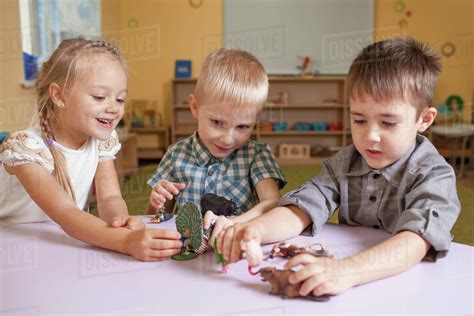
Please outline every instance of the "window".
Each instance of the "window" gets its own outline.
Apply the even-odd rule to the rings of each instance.
[[[25,83],[26,86],[33,84],[37,74],[38,69],[44,61],[46,61],[54,50],[62,40],[81,35],[89,38],[100,36],[101,15],[100,0],[70,0],[66,1],[54,0],[19,0],[21,32]]]

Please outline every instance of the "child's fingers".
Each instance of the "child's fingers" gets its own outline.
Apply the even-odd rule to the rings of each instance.
[[[184,183],[174,183],[175,187],[179,190],[182,190],[186,188],[186,184]]]
[[[151,205],[157,209],[158,209],[162,208],[165,201],[165,198],[160,194],[154,191],[152,191],[150,195],[150,197],[149,201]]]
[[[159,239],[155,239],[151,241],[150,247],[151,249],[156,250],[175,249],[181,249],[182,244],[181,241],[177,240]]]
[[[208,210],[205,214],[203,220],[203,227],[205,230],[209,229],[209,228],[217,219],[217,215],[215,215],[212,211]],[[212,240],[212,239],[213,238],[209,239]]]
[[[160,195],[169,200],[172,200],[173,198],[173,194],[171,194],[168,190],[168,189],[161,185],[159,185],[154,188],[154,192],[158,193],[158,195]]]
[[[287,269],[291,269],[291,268],[301,264],[302,265],[307,265],[316,262],[317,257],[316,259],[314,256],[307,254],[301,254],[292,258],[285,264],[284,268]]]
[[[220,232],[224,230],[228,227],[233,225],[233,222],[223,216],[218,216],[220,217],[217,217],[215,222],[214,225],[211,236],[210,235],[210,240],[213,240]]]
[[[139,219],[135,217],[132,216],[127,219],[127,226],[128,228],[133,230],[137,230],[145,228],[145,224]]]
[[[231,226],[226,230],[221,232],[218,236],[218,238],[220,238],[221,243],[220,241],[221,249],[220,248],[219,251],[223,255],[225,260],[230,260],[232,243],[232,240],[234,236],[235,226]]]
[[[125,220],[124,220],[123,216],[117,216],[113,218],[111,225],[114,227],[121,227],[125,224]]]
[[[161,250],[154,250],[150,251],[149,255],[150,259],[153,259],[150,261],[159,261],[168,259],[172,256],[180,253],[181,249],[165,249]]]
[[[178,232],[168,230],[160,229],[150,229],[149,232],[152,238],[157,239],[158,239],[179,240],[181,236]]]
[[[320,282],[318,284],[323,281],[324,274],[325,270],[325,267],[321,265],[316,264],[312,264],[306,266],[298,271],[292,274],[288,279],[291,284],[295,284],[311,278],[314,278],[312,279]]]

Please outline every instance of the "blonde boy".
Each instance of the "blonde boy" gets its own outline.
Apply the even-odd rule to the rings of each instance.
[[[192,114],[198,121],[198,129],[193,135],[172,145],[168,150],[148,184],[152,187],[149,212],[164,206],[168,209],[172,207],[174,195],[177,195],[178,207],[189,201],[199,206],[201,198],[205,193],[213,193],[234,201],[237,205],[239,213],[245,213],[230,220],[223,217],[216,218],[212,213],[207,213],[205,219],[205,229],[213,221],[217,220],[212,237],[223,228],[237,222],[245,221],[255,217],[276,206],[280,197],[279,190],[285,185],[285,180],[269,146],[249,140],[260,113],[266,101],[268,92],[268,78],[261,63],[251,54],[235,49],[219,49],[210,54],[205,60],[193,94],[189,96],[189,103]]]
[[[286,264],[287,269],[302,264],[303,268],[290,277],[290,283],[303,282],[300,295],[338,294],[352,287],[400,273],[420,262],[427,254],[440,257],[448,251],[452,237],[450,231],[460,213],[460,205],[457,197],[454,171],[440,155],[428,139],[417,133],[426,131],[436,117],[436,109],[431,106],[433,92],[440,69],[438,59],[430,49],[410,38],[396,38],[372,44],[362,50],[351,66],[347,79],[353,144],[345,148],[325,162],[322,173],[281,199],[278,207],[249,223],[235,225],[227,229],[218,236],[218,250],[232,262],[238,261],[241,250],[241,241],[254,239],[258,242],[266,243],[287,239],[300,233],[311,224],[312,234],[317,234],[330,216],[339,208],[339,223],[364,226],[387,231],[393,236],[366,251],[341,259],[315,258],[309,255],[300,255],[293,258]],[[386,253],[398,260],[387,260]]]

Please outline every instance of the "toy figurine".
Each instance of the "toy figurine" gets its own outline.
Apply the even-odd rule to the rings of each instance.
[[[200,254],[204,253],[207,249],[207,239],[204,234],[202,217],[200,212],[196,205],[191,202],[188,202],[181,207],[176,218],[176,226],[179,233],[181,233],[183,245],[181,253],[172,257],[172,259],[179,260],[188,260],[196,258]]]
[[[316,257],[323,257],[334,258],[321,244],[317,243],[313,244],[309,246],[302,247],[284,242],[275,245],[272,248],[272,249],[268,258],[272,259],[276,257],[280,257],[284,258],[293,257],[299,254],[303,254],[304,253],[312,255]],[[313,246],[319,246],[319,249],[314,249]]]
[[[309,295],[305,297],[299,295],[299,291],[302,283],[292,284],[289,283],[289,276],[296,272],[290,269],[282,270],[277,269],[274,267],[266,267],[259,270],[263,282],[269,282],[271,286],[270,294],[275,295],[282,295],[282,298],[296,298],[300,297],[320,302],[324,302],[330,299],[328,295],[319,296]]]
[[[236,203],[231,200],[228,200],[225,198],[212,193],[206,193],[201,199],[201,212],[204,217],[205,212],[209,210],[218,216],[234,216],[239,214],[239,211],[237,207]]]
[[[161,208],[156,211],[156,212],[155,216],[150,219],[150,222],[153,223],[161,223],[167,221],[173,217],[173,214],[166,212],[165,211],[164,207]]]

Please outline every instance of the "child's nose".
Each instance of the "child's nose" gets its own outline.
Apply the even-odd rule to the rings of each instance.
[[[233,131],[231,129],[227,129],[229,130],[224,131],[222,135],[221,136],[222,142],[226,145],[232,144],[234,140]]]
[[[115,113],[119,111],[119,105],[117,101],[111,100],[106,109],[106,112],[113,113]]]
[[[367,136],[366,134],[367,139],[371,142],[379,142],[380,140],[380,131],[374,126],[369,126],[367,132]]]

